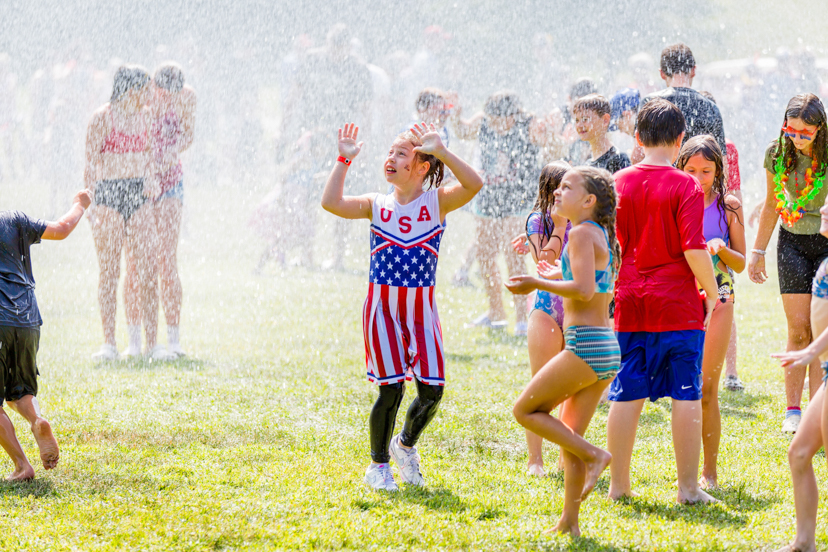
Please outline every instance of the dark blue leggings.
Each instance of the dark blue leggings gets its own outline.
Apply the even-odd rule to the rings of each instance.
[[[395,425],[397,413],[405,391],[405,385],[402,381],[394,384],[379,386],[379,395],[373,407],[369,418],[371,449],[371,456],[373,461],[379,463],[386,463],[390,462],[389,447]],[[443,386],[427,385],[415,379],[417,387],[418,396],[413,400],[407,412],[405,423],[400,438],[403,445],[410,447],[415,446],[422,432],[433,418],[437,411],[443,394]]]

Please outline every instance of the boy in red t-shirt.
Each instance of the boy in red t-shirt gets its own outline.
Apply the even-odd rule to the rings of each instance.
[[[698,471],[702,435],[701,398],[701,369],[704,333],[718,295],[713,269],[703,234],[704,195],[697,180],[673,167],[684,137],[685,120],[680,110],[667,100],[657,99],[647,103],[638,114],[636,138],[645,151],[641,163],[614,174],[618,193],[617,232],[622,252],[622,263],[616,287],[615,327],[622,354],[621,368],[610,388],[609,399],[613,401],[608,418],[608,450],[612,455],[610,497],[635,496],[630,484],[630,464],[638,421],[646,398],[654,401],[664,396],[672,398],[672,431],[678,474],[678,503],[712,502],[716,500],[699,488]],[[704,301],[699,296],[696,279],[706,295]]]

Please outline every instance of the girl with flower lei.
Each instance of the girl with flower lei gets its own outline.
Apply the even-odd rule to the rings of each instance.
[[[789,101],[778,140],[768,147],[765,158],[767,193],[760,217],[757,234],[749,259],[748,272],[751,280],[760,284],[766,281],[765,252],[778,220],[782,219],[777,246],[777,259],[780,289],[788,328],[787,351],[798,351],[808,346],[812,340],[811,313],[811,286],[821,262],[828,257],[828,239],[820,234],[820,208],[828,195],[828,187],[825,182],[828,165],[828,131],[825,108],[819,98],[812,94],[799,94]],[[783,432],[795,433],[801,419],[801,401],[806,372],[810,372],[809,389],[812,399],[821,383],[821,371],[816,359],[809,366],[787,366],[785,373],[787,408],[782,426]]]

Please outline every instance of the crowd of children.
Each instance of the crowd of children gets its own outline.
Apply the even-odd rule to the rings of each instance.
[[[722,371],[734,346],[734,274],[749,268],[751,280],[762,283],[767,276],[763,261],[769,237],[780,217],[789,230],[780,229],[780,287],[791,330],[788,353],[778,355],[788,372],[798,370],[799,400],[805,368],[828,350],[828,209],[822,184],[828,168],[828,130],[824,108],[816,96],[801,93],[790,101],[780,134],[767,151],[768,191],[755,243],[748,263],[736,150],[725,142],[721,116],[713,99],[691,89],[696,64],[688,47],[674,44],[662,53],[661,74],[669,88],[640,100],[636,90],[622,90],[610,101],[591,90],[571,101],[571,125],[591,156],[575,167],[561,159],[536,170],[545,149],[560,138],[553,121],[525,114],[513,93],[492,95],[483,112],[458,124],[460,138],[478,139],[477,171],[446,148],[445,117],[412,127],[394,140],[384,166],[390,194],[343,195],[347,169],[362,147],[352,123],[339,131],[339,157],[323,192],[322,207],[340,217],[371,219],[371,264],[363,320],[368,379],[379,385],[379,396],[370,414],[371,460],[364,480],[375,489],[398,490],[388,462],[393,458],[405,483],[425,484],[415,443],[437,410],[448,370],[434,297],[435,271],[446,214],[472,201],[480,230],[475,245],[490,299],[490,310],[475,323],[499,329],[505,321],[494,260],[497,251],[532,255],[539,277],[521,275],[512,264],[507,288],[518,298],[536,291],[527,325],[524,301],[515,301],[519,332],[527,333],[532,380],[514,404],[514,418],[527,429],[530,475],[544,475],[541,438],[561,445],[565,486],[564,509],[554,531],[579,535],[578,510],[606,468],[610,468],[609,498],[636,497],[629,471],[643,402],[670,397],[677,478],[677,502],[685,504],[716,502],[707,491],[718,487],[717,463],[721,431],[718,392]],[[796,434],[790,450],[797,514],[797,549],[814,549],[817,491],[810,460],[828,437],[822,387],[812,387],[812,405],[801,424],[788,413],[783,429]],[[608,395],[607,451],[587,442],[583,436],[598,404]],[[418,396],[411,404],[401,433],[391,438],[406,379],[416,381]],[[635,148],[628,154],[617,149],[607,135],[613,130],[635,135]],[[446,169],[458,180],[454,185],[440,187]],[[744,388],[734,372],[727,377],[731,390]],[[534,207],[528,197],[530,179],[538,183]],[[447,116],[447,96],[438,111]]]

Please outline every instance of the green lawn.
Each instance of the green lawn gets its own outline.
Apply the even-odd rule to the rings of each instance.
[[[352,223],[355,248],[347,263],[358,273],[326,273],[271,266],[259,277],[250,275],[262,245],[245,225],[257,195],[229,187],[187,190],[187,231],[180,250],[185,297],[183,340],[191,359],[171,364],[140,362],[95,365],[88,357],[102,342],[96,300],[97,266],[87,222],[65,242],[35,246],[33,258],[44,321],[40,358],[41,404],[54,425],[62,449],[59,467],[50,473],[38,468],[34,483],[0,485],[0,550],[270,550],[274,549],[671,550],[768,550],[791,539],[794,529],[793,499],[786,458],[787,439],[778,431],[784,406],[781,369],[767,355],[783,347],[785,331],[775,280],[760,288],[739,277],[737,311],[740,328],[739,373],[748,384],[745,394],[723,393],[723,434],[718,505],[681,507],[674,504],[674,467],[667,401],[646,405],[633,462],[633,480],[642,497],[619,504],[604,499],[608,483],[606,474],[582,508],[581,539],[540,535],[557,520],[562,505],[563,483],[561,474],[538,480],[525,476],[525,436],[511,416],[511,405],[528,378],[526,340],[465,328],[462,324],[485,308],[481,290],[451,288],[448,281],[470,237],[471,221],[466,213],[453,214],[444,241],[437,296],[446,342],[448,385],[442,408],[419,445],[429,486],[392,495],[373,493],[361,484],[368,457],[367,414],[377,391],[365,379],[360,313],[366,287],[367,225]],[[35,189],[6,192],[3,206],[21,208],[36,216],[43,214],[44,194]],[[604,446],[607,407],[601,406],[587,437]],[[37,458],[33,438],[18,416],[11,414],[28,455]],[[828,548],[824,510],[820,513],[818,544]],[[827,481],[824,456],[816,463],[819,482]],[[125,346],[123,314],[119,314],[119,346]],[[320,258],[331,246],[316,243]],[[5,458],[1,469],[12,470]]]

